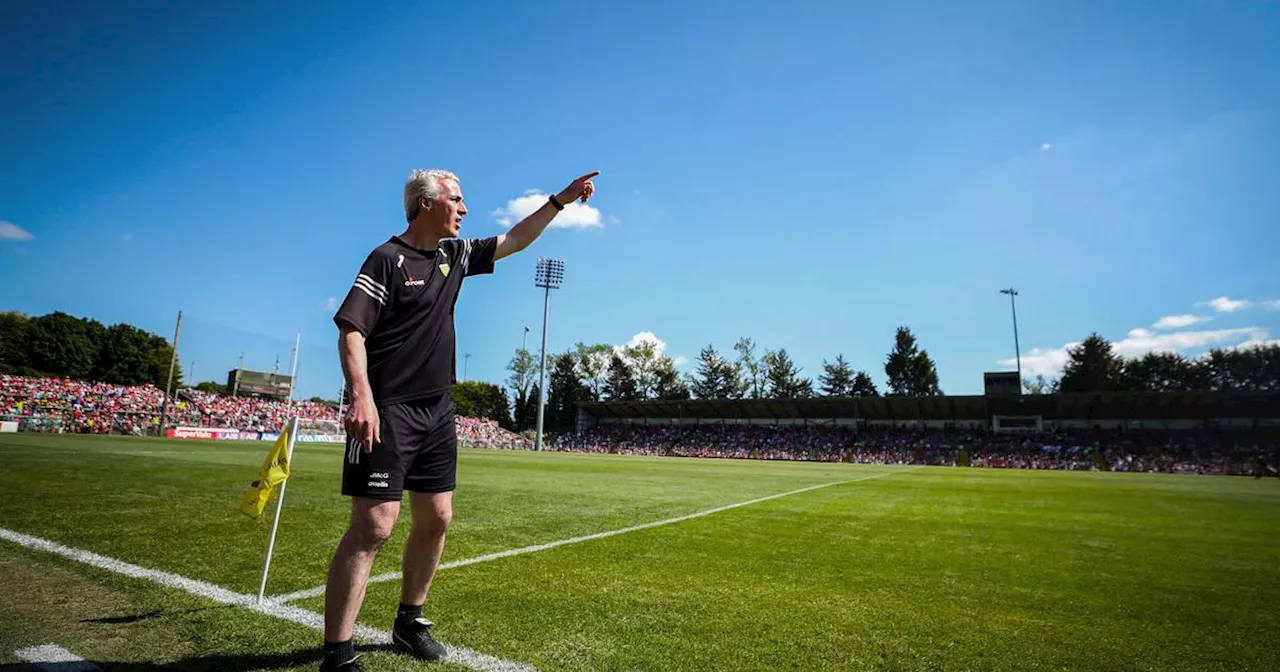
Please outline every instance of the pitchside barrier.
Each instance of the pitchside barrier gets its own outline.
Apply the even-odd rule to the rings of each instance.
[[[282,433],[278,430],[268,431],[245,430],[237,428],[203,427],[178,426],[166,430],[166,437],[181,439],[254,441],[276,441]],[[337,422],[324,420],[307,420],[299,419],[296,441],[311,443],[345,443],[346,437]]]

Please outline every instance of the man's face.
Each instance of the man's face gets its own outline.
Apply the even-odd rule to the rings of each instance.
[[[443,238],[455,238],[459,234],[461,222],[467,211],[460,186],[456,181],[448,179],[438,178],[441,191],[438,197],[432,200],[423,199],[427,221],[432,232]]]

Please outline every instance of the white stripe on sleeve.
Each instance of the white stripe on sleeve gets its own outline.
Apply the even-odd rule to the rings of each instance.
[[[357,280],[353,286],[358,289],[359,289],[375,300],[380,304],[385,306],[385,299],[365,284],[360,280]]]

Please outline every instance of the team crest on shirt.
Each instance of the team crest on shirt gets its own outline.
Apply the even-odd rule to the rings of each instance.
[[[450,265],[446,262],[439,265],[439,267],[443,275],[443,276],[447,277],[449,273],[450,269]]]

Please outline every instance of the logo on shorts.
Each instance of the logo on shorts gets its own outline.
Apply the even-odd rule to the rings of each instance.
[[[367,484],[368,487],[386,488],[390,487],[387,481],[369,481]]]
[[[370,478],[381,479],[385,479],[389,478],[389,473],[385,472],[373,472],[370,474]]]

